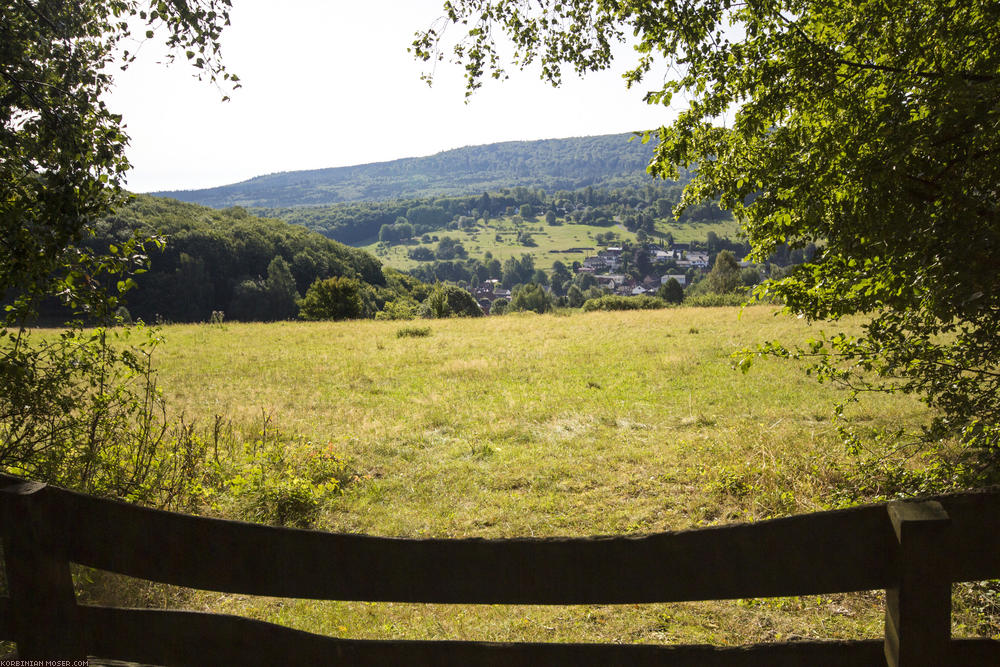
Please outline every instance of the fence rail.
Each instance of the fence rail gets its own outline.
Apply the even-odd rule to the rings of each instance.
[[[172,665],[306,663],[365,665],[408,664],[721,665],[747,667],[754,665],[1000,665],[1000,641],[950,639],[951,582],[1000,578],[1000,492],[984,492],[944,496],[926,501],[867,506],[759,522],[636,537],[512,539],[396,539],[271,527],[170,513],[97,498],[0,475],[0,515],[9,597],[0,599],[0,637],[16,641],[21,657],[70,659],[86,656]],[[71,562],[151,581],[211,591],[294,598],[464,604],[600,604],[664,602],[820,594],[886,589],[886,640],[776,643],[739,647],[349,640],[320,636],[240,617],[179,611],[104,608],[76,603],[69,568]]]

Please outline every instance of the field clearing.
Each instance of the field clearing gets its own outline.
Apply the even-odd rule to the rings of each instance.
[[[826,509],[847,459],[829,418],[841,390],[815,384],[792,363],[763,359],[747,376],[730,369],[730,353],[767,338],[792,343],[816,335],[818,329],[788,317],[775,317],[771,306],[746,309],[715,308],[422,321],[431,331],[427,337],[399,337],[400,322],[290,323],[167,326],[157,363],[171,409],[206,426],[219,414],[250,439],[266,418],[301,448],[332,449],[346,458],[357,477],[321,514],[315,528],[391,536],[488,537],[648,533]],[[242,614],[311,631],[348,637],[546,641],[750,643],[795,638],[853,638],[882,636],[881,593],[656,605],[542,607],[464,606],[281,600],[200,594],[184,597],[184,605]],[[924,408],[910,397],[881,397],[851,409],[846,419],[860,425],[905,424],[924,415]],[[149,592],[152,604],[170,604],[170,592]]]
[[[635,241],[635,234],[626,230],[621,225],[601,226],[568,223],[551,226],[540,220],[515,225],[510,218],[495,218],[486,225],[464,230],[442,230],[434,233],[439,239],[448,236],[461,242],[471,257],[482,258],[487,251],[500,261],[527,253],[534,257],[536,267],[547,270],[556,261],[561,261],[568,266],[595,253],[598,246],[595,236],[613,231],[619,238]],[[705,240],[709,231],[714,231],[721,237],[737,238],[738,226],[735,221],[712,223],[665,223],[660,221],[656,230],[662,233],[670,232],[678,244]],[[410,249],[422,246],[434,250],[437,242],[393,246],[378,257],[387,265],[400,270],[411,270],[422,263],[409,258],[407,253]],[[520,231],[529,231],[537,246],[524,246],[517,242]],[[361,248],[375,255],[378,243],[374,242]],[[587,248],[586,252],[561,252],[572,248]]]

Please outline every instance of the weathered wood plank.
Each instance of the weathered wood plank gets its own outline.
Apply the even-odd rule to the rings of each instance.
[[[885,588],[890,582],[889,564],[896,543],[884,507],[878,506],[784,518],[777,520],[647,536],[562,539],[396,539],[295,530],[178,515],[97,499],[52,488],[49,497],[72,530],[68,546],[74,562],[145,579],[201,589],[283,597],[404,602],[550,604],[634,603],[813,594]]]
[[[45,484],[18,481],[0,486],[0,531],[3,541],[5,568],[9,598],[10,636],[18,645],[18,657],[43,661],[47,659],[81,660],[86,657],[80,632],[75,595],[67,557],[52,513],[53,507],[45,501]]]
[[[949,561],[952,548],[949,540],[950,518],[938,501],[890,503],[887,508],[899,545],[897,553],[896,579],[886,592],[885,639],[885,654],[888,667],[936,667],[947,663],[951,626],[951,586]]]
[[[10,607],[10,601],[9,597],[4,596],[0,598],[0,640],[7,641],[12,641],[14,637],[12,617]]]
[[[411,602],[569,604],[650,602],[809,594],[891,587],[898,546],[883,505],[792,517],[759,523],[635,537],[485,540],[410,540],[292,530],[165,513],[46,487],[41,492],[62,524],[55,528],[66,537],[69,557],[76,562],[145,579],[210,590],[288,597]],[[999,494],[980,493],[940,498],[953,520],[953,571],[955,581],[1000,576]]]
[[[951,640],[950,645],[950,656],[947,664],[951,667],[994,667],[1000,664],[1000,641],[983,639],[965,639],[961,640]]]
[[[0,632],[30,647],[29,657],[49,656],[53,637],[45,628],[76,625],[85,636],[71,634],[57,657],[82,654],[81,641],[90,655],[169,664],[311,662],[364,664],[514,664],[815,665],[885,664],[881,641],[777,644],[735,648],[452,642],[359,641],[323,637],[238,617],[193,613],[77,607],[73,599],[66,560],[152,580],[212,590],[290,597],[460,603],[622,603],[824,593],[898,586],[900,573],[925,577],[925,569],[908,573],[909,550],[930,551],[934,536],[907,547],[906,526],[941,517],[890,515],[882,505],[740,525],[638,537],[488,540],[409,540],[291,530],[171,514],[89,497],[0,475],[3,532],[11,578],[11,600],[0,598]],[[952,516],[947,554],[952,581],[991,578],[1000,574],[1000,493],[943,496],[933,512]],[[948,641],[943,665],[1000,665],[1000,641]],[[33,599],[24,592],[46,591]],[[888,639],[898,630],[890,623]]]
[[[263,665],[293,664],[350,665],[354,667],[381,667],[385,665],[488,666],[538,665],[575,667],[616,665],[674,667],[831,667],[884,665],[880,640],[849,642],[800,642],[725,648],[697,645],[673,646],[596,644],[486,643],[459,641],[395,641],[349,640],[321,636],[240,617],[188,612],[152,610],[126,610],[85,606],[80,608],[88,628],[88,650],[92,656],[176,666],[215,664]]]
[[[950,555],[951,581],[974,581],[1000,577],[1000,490],[975,493],[959,494],[922,499],[939,501],[951,520],[950,539],[955,548]]]

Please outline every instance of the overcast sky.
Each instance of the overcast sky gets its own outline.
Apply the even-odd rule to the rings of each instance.
[[[430,154],[457,147],[503,141],[605,134],[655,128],[667,121],[668,109],[644,105],[641,91],[627,91],[620,76],[630,57],[614,71],[579,79],[569,73],[562,88],[554,89],[538,80],[536,71],[512,72],[508,82],[488,81],[465,105],[461,67],[443,62],[437,66],[435,86],[429,88],[419,78],[425,66],[406,52],[416,30],[428,27],[441,13],[442,0],[367,0],[363,2],[331,2],[327,0],[234,0],[231,24],[223,39],[224,62],[244,83],[225,104],[218,89],[194,79],[189,68],[180,62],[168,68],[157,64],[160,53],[152,42],[142,46],[139,62],[116,76],[116,88],[108,101],[115,112],[123,114],[131,142],[129,156],[134,166],[127,183],[133,192],[213,187],[273,172],[352,165]]]

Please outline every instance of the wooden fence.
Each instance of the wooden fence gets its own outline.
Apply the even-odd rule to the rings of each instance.
[[[165,665],[252,664],[441,665],[664,665],[669,666],[894,665],[1000,665],[1000,641],[950,639],[951,582],[1000,578],[1000,492],[949,495],[926,501],[878,505],[743,524],[633,537],[518,539],[398,539],[279,528],[168,513],[82,495],[35,482],[0,475],[0,518],[9,596],[0,600],[0,637],[16,641],[21,658],[73,660],[87,656]],[[883,589],[887,591],[885,640],[775,643],[741,647],[351,640],[320,636],[235,616],[166,610],[109,608],[76,603],[69,567],[71,562],[156,582],[227,593],[317,599],[468,604],[618,604],[804,595]]]

